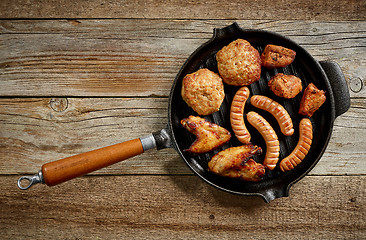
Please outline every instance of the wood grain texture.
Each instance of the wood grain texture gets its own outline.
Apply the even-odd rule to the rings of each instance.
[[[0,238],[5,239],[155,239],[167,238],[176,239],[363,239],[366,233],[366,220],[364,216],[366,203],[366,176],[335,177],[315,176],[306,177],[291,188],[289,197],[275,200],[266,205],[260,197],[247,197],[229,194],[209,186],[195,176],[107,176],[79,178],[52,188],[38,185],[26,192],[19,190],[15,187],[16,176],[0,176]]]
[[[150,99],[122,98],[46,98],[39,99],[28,98],[13,98],[9,99],[0,99],[1,118],[0,145],[0,168],[2,173],[19,173],[33,171],[37,171],[43,163],[56,160],[95,149],[144,136],[164,128],[167,123],[167,99],[154,98]],[[177,154],[171,149],[159,151],[149,151],[142,155],[99,171],[103,174],[121,174],[128,173],[135,174],[148,173],[152,174],[163,173],[187,173],[188,169],[182,163]],[[68,102],[62,106],[61,102]]]
[[[168,98],[8,98],[2,98],[0,102],[0,174],[36,173],[42,164],[77,154],[147,135],[165,127],[168,121],[167,116]],[[364,99],[353,99],[351,109],[336,119],[331,139],[326,151],[321,160],[310,174],[319,175],[346,175],[365,174],[366,166],[363,162],[366,155],[366,150],[364,146],[366,131],[366,123],[363,119],[366,115],[366,103]],[[165,149],[160,151],[152,150],[128,160],[98,171],[92,174],[193,174],[173,149]]]
[[[0,8],[0,239],[233,239],[364,239],[366,235],[366,175],[365,155],[366,118],[366,2],[355,0],[293,0],[285,1],[205,0],[201,1],[153,0],[82,0],[78,1],[60,0],[1,0]],[[193,174],[173,149],[153,150],[88,175],[54,187],[39,184],[26,191],[19,190],[15,184],[20,175],[36,173],[44,163],[143,136],[164,128],[167,122],[168,97],[173,80],[184,62],[193,51],[212,37],[213,29],[228,26],[235,21],[243,28],[263,29],[277,32],[297,42],[318,60],[333,60],[341,66],[350,89],[351,109],[336,119],[328,147],[321,160],[309,174],[290,188],[290,197],[277,199],[267,204],[259,197],[246,197],[225,193],[210,186]]]
[[[121,1],[113,0],[101,1],[95,0],[89,1],[85,0],[77,1],[61,0],[39,1],[3,0],[0,9],[0,18],[157,18],[162,19],[166,18],[193,19],[236,19],[240,18],[253,19],[313,19],[320,20],[324,19],[345,20],[352,20],[365,19],[365,14],[366,6],[364,1],[346,0],[326,0],[322,1],[306,0],[301,1],[291,0],[284,2],[275,2],[268,0],[257,1],[229,0],[179,1],[181,0],[139,0]]]
[[[76,22],[68,20],[0,20],[0,96],[168,96],[174,79],[183,63],[194,50],[212,37],[213,29],[230,25],[233,20],[167,20],[123,19],[98,20],[82,19]],[[365,21],[344,21],[340,22],[316,21],[260,21],[238,20],[239,25],[245,28],[263,29],[277,32],[292,39],[303,47],[318,60],[327,60],[336,61],[341,67],[349,84],[356,80],[361,86],[359,90],[350,92],[352,97],[364,97],[366,93],[366,68],[366,52]]]

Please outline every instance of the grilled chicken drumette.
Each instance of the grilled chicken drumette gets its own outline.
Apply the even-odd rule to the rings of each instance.
[[[246,181],[251,181],[255,182],[261,180],[265,172],[265,168],[262,164],[255,162],[252,158],[253,155],[259,155],[263,150],[259,147],[249,144],[236,147],[232,147],[224,150],[213,156],[208,165],[210,171],[221,176],[235,178],[239,178]]]
[[[208,152],[217,148],[221,146],[230,140],[231,136],[230,132],[224,128],[216,124],[212,123],[208,121],[203,118],[195,116],[190,116],[182,120],[181,119],[181,123],[186,129],[197,137],[196,139],[187,151],[194,154],[199,154]]]

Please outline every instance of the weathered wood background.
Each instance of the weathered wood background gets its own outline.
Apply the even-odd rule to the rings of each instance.
[[[365,201],[366,175],[366,85],[366,6],[364,1],[239,1],[68,1],[4,1],[0,6],[0,239],[171,239],[350,239],[362,239],[366,236]],[[332,136],[326,151],[320,162],[307,176],[292,187],[288,198],[277,199],[266,205],[261,198],[236,196],[212,188],[193,175],[174,150],[168,149],[157,151],[153,150],[136,157],[52,188],[39,184],[26,191],[17,190],[16,181],[22,174],[35,174],[44,163],[145,135],[163,128],[167,122],[168,97],[173,80],[187,57],[199,46],[211,38],[213,29],[230,25],[234,20],[242,27],[275,31],[296,41],[318,60],[333,60],[341,66],[350,90],[351,109],[336,119]]]

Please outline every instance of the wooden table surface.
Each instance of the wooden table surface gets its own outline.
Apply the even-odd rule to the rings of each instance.
[[[0,6],[0,231],[0,239],[365,239],[366,233],[366,146],[366,2],[361,0],[248,1],[236,0],[179,1],[175,0],[85,1],[56,0],[38,1],[2,0]],[[243,28],[263,29],[277,32],[297,42],[318,60],[331,60],[339,64],[346,78],[351,98],[350,110],[336,119],[332,135],[326,151],[316,167],[290,189],[290,196],[266,203],[259,197],[247,197],[230,194],[209,186],[192,173],[173,149],[153,150],[125,161],[54,187],[39,184],[26,191],[19,190],[16,184],[18,177],[36,173],[44,163],[143,136],[163,128],[167,123],[168,98],[173,80],[184,62],[193,51],[212,37],[213,29],[228,26],[235,21]]]

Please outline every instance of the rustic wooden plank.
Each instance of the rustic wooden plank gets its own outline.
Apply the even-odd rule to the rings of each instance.
[[[35,173],[44,163],[135,138],[141,137],[164,128],[168,122],[167,117],[168,98],[8,98],[2,98],[0,102],[0,174]],[[364,146],[366,133],[366,123],[363,119],[366,115],[366,103],[364,99],[352,99],[352,106],[350,110],[336,119],[331,140],[325,153],[321,160],[310,174],[317,175],[331,175],[362,174],[366,173],[366,166],[363,162],[366,155],[366,150]],[[152,150],[129,160],[96,172],[95,174],[192,174],[174,150],[169,149],[158,151]]]
[[[72,98],[45,98],[41,99],[25,98],[14,99],[1,99],[0,142],[0,167],[2,173],[7,173],[36,171],[43,163],[56,160],[84,152],[140,137],[165,128],[167,124],[167,114],[168,101],[164,98],[143,99],[127,98],[90,98],[86,99]],[[129,172],[133,174],[149,173],[151,174],[180,172],[187,173],[187,168],[172,149],[159,152],[151,151],[127,161],[127,166],[123,163],[101,170],[101,174],[123,174]],[[178,161],[178,167],[175,166]]]
[[[185,59],[198,47],[212,37],[213,28],[219,28],[232,24],[232,20],[183,20],[120,19],[100,20],[81,19],[76,21],[64,20],[0,20],[0,96],[168,96],[174,79]],[[364,97],[366,93],[366,64],[365,37],[366,21],[329,22],[319,21],[272,21],[238,20],[239,25],[245,28],[254,28],[275,31],[296,41],[318,60],[331,60],[339,63],[350,86],[355,86],[351,93],[351,97]]]
[[[95,0],[91,1],[83,0],[78,2],[63,0],[53,0],[45,2],[41,1],[33,2],[3,0],[0,9],[0,18],[159,18],[170,19],[174,18],[185,19],[225,19],[229,18],[234,19],[240,18],[253,19],[305,19],[328,20],[350,20],[365,19],[364,13],[366,9],[365,1],[339,0],[329,0],[325,1],[305,0],[301,1],[289,0],[285,3],[281,1],[276,1],[264,0],[260,1],[226,0],[185,1],[169,0],[131,0],[127,2],[114,0],[106,1],[99,1]]]
[[[0,176],[0,239],[131,239],[240,239],[363,239],[366,233],[365,207],[366,203],[366,176],[329,177],[323,176],[307,176],[291,188],[289,197],[274,200],[268,204],[258,197],[247,197],[229,194],[216,189],[203,182],[195,176],[117,176],[85,177],[51,188],[40,185],[35,186],[27,191],[18,190],[15,184],[17,176]]]
[[[366,124],[364,112],[366,108],[366,103],[365,99],[353,99],[351,109],[343,115],[337,118],[334,124],[333,133],[326,151],[318,164],[311,172],[311,174],[321,174],[325,172],[329,174],[336,174],[342,172],[341,174],[364,174],[365,170],[360,171],[355,168],[363,168],[366,152],[365,143],[366,139],[365,134],[360,132],[360,130],[366,128]]]

